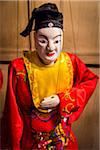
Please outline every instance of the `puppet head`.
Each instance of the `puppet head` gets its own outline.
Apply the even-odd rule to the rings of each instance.
[[[47,64],[45,65],[49,65],[54,64],[54,63],[57,59],[62,49],[63,43],[63,33],[61,28],[55,27],[49,27],[51,28],[45,27],[47,28],[42,28],[38,30],[38,31],[34,33],[35,39],[34,37],[35,41],[35,48],[36,46],[37,53],[42,63]]]
[[[35,42],[35,46],[37,50],[37,53],[41,61],[42,62],[47,65],[49,64],[53,64],[56,60],[60,53],[62,49],[63,37],[63,17],[62,13],[59,12],[57,6],[55,4],[51,3],[46,3],[40,6],[41,7],[35,8],[32,12],[32,17],[31,17],[27,26],[23,32],[20,34],[25,37],[30,34],[30,33],[33,29],[35,32],[34,35]],[[33,28],[33,21],[34,22],[34,30]]]

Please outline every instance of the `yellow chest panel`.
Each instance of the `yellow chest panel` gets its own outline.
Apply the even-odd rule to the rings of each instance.
[[[61,54],[58,59],[55,63],[54,65],[50,66],[43,65],[39,60],[36,54],[36,52],[30,52],[25,55],[24,60],[25,64],[28,74],[29,81],[31,93],[32,95],[33,102],[36,108],[38,108],[42,99],[49,96],[53,94],[55,94],[66,91],[66,90],[70,90],[72,86],[73,82],[73,69],[71,61],[69,56],[65,53],[61,53]]]

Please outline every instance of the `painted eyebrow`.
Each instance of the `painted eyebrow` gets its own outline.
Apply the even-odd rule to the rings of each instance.
[[[38,36],[43,37],[47,40],[48,40],[47,36],[41,34]],[[54,39],[60,36],[61,38],[61,34],[59,35],[58,35],[52,38]]]

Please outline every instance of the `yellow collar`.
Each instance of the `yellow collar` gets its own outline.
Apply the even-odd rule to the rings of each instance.
[[[55,94],[66,91],[66,90],[70,90],[73,84],[73,69],[71,60],[69,56],[69,55],[63,52],[60,55],[54,65],[51,66],[45,65],[44,64],[40,62],[39,57],[38,59],[37,55],[35,51],[33,52],[27,52],[23,58],[24,60],[25,65],[27,70],[30,87],[31,92],[34,105],[35,105],[35,107],[39,109],[40,104],[43,98],[46,97],[51,96],[49,95]],[[42,111],[44,112],[44,110],[39,110]]]

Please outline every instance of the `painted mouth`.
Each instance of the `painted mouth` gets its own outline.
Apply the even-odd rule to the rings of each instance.
[[[54,55],[56,53],[47,53],[47,57],[48,55],[49,57]]]

